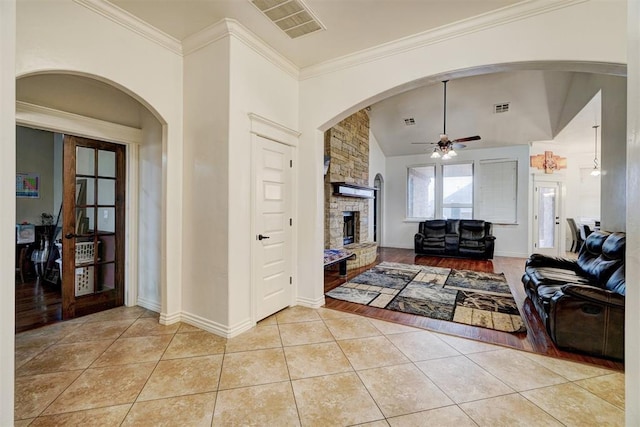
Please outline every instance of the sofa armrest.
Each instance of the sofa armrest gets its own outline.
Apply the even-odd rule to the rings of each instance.
[[[585,285],[576,285],[568,284],[570,285],[563,286],[561,292],[565,295],[584,300],[589,302],[602,304],[620,308],[624,308],[625,304],[625,298],[624,296],[606,289],[602,289],[597,287]]]
[[[416,233],[414,237],[414,247],[416,252],[417,252],[422,249],[425,236],[421,233]]]
[[[526,267],[546,267],[557,268],[574,271],[580,271],[576,261],[568,259],[556,257],[552,257],[548,256],[542,254],[534,253],[529,258],[526,263]]]

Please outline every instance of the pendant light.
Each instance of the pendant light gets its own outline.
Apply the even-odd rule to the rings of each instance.
[[[597,139],[598,129],[599,125],[595,125],[593,126],[595,133],[595,138],[594,159],[594,167],[590,174],[592,176],[597,177],[595,176],[600,176],[601,172],[599,165],[599,163],[597,153]]]

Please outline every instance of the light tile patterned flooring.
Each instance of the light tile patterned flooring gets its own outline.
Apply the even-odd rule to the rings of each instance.
[[[138,307],[119,308],[16,335],[16,383],[15,426],[49,426],[92,425],[111,426],[297,426],[517,426],[595,426],[624,424],[624,373],[523,352],[326,309],[291,307],[265,320],[248,332],[227,340],[185,324],[159,326],[156,314]]]

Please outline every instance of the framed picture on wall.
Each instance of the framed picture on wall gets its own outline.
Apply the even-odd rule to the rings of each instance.
[[[27,173],[17,173],[16,178],[16,198],[39,198],[39,193],[40,181],[39,174]]]

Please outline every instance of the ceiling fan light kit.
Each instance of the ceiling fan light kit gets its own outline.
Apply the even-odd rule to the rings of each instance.
[[[482,138],[477,135],[464,138],[460,138],[455,140],[450,140],[446,132],[446,105],[447,95],[446,88],[448,80],[442,82],[444,86],[443,92],[443,132],[440,136],[440,140],[436,142],[416,142],[411,144],[426,144],[435,145],[430,158],[435,159],[442,158],[443,160],[447,160],[458,155],[455,150],[467,147],[460,142],[467,142],[480,140]]]

